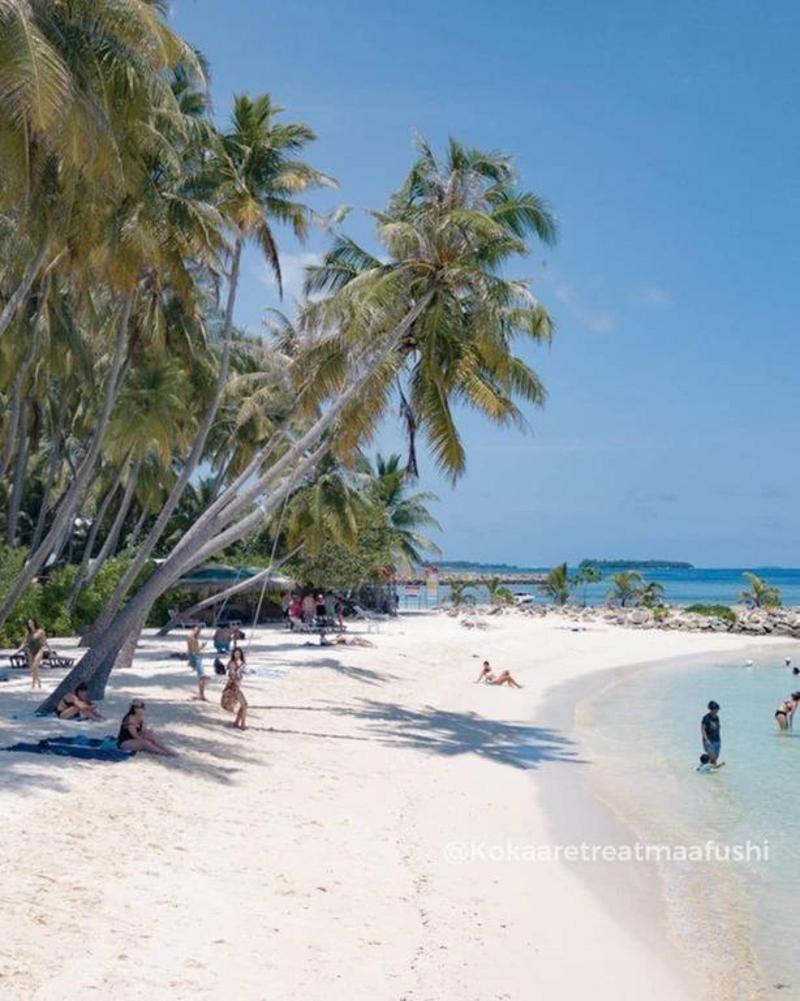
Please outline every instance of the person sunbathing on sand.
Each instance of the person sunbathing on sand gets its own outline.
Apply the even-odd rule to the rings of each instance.
[[[70,719],[99,721],[103,719],[93,702],[89,698],[87,685],[79,684],[73,693],[69,693],[60,700],[56,709],[56,714],[59,719],[66,720]]]
[[[145,727],[144,723],[145,703],[138,700],[133,702],[122,720],[117,740],[117,746],[122,750],[133,752],[141,751],[166,756],[177,756],[177,752],[167,747],[159,740],[153,732]]]
[[[483,662],[479,676],[476,680],[476,683],[481,683],[500,686],[507,685],[510,687],[521,689],[523,686],[516,681],[508,670],[504,670],[497,675],[493,674],[488,660]]]
[[[371,648],[376,646],[373,642],[364,638],[355,636],[349,638],[341,634],[336,636],[334,643],[340,645],[345,645]]]

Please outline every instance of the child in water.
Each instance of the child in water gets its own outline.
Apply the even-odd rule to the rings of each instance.
[[[712,763],[711,756],[707,753],[702,753],[699,758],[699,764],[695,770],[699,773],[710,773],[724,766],[725,762]]]

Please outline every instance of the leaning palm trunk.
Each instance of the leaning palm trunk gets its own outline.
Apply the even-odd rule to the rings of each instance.
[[[234,311],[239,277],[242,243],[239,238],[234,250],[224,324],[223,345],[213,398],[207,410],[185,463],[148,535],[138,548],[129,566],[97,620],[81,639],[81,645],[91,645],[94,639],[105,630],[121,607],[125,599],[156,547],[191,478],[200,464],[214,419],[218,411],[227,380],[232,341]]]
[[[361,372],[316,421],[281,458],[260,475],[257,470],[274,448],[274,441],[268,442],[239,476],[197,520],[164,561],[96,640],[62,683],[36,710],[43,714],[52,712],[63,694],[82,682],[88,683],[93,697],[102,699],[107,679],[120,652],[132,633],[138,634],[154,602],[187,572],[246,536],[260,525],[295,488],[300,479],[311,474],[333,445],[331,437],[322,440],[344,409],[359,397],[380,365],[397,345],[432,299],[431,292],[421,298],[391,333],[359,360]]]
[[[7,543],[11,547],[15,546],[16,542],[20,507],[24,490],[30,447],[30,442],[28,431],[30,405],[28,400],[23,400],[19,420],[20,437],[14,471],[7,522]]]
[[[36,550],[40,543],[43,535],[48,512],[50,508],[50,501],[55,481],[62,459],[62,446],[60,442],[53,448],[48,464],[46,478],[36,523],[30,546],[31,550]]]
[[[26,591],[55,549],[62,544],[71,529],[72,522],[92,477],[105,433],[120,386],[119,376],[127,349],[129,324],[135,293],[129,292],[123,302],[112,359],[107,376],[103,402],[95,430],[86,453],[77,469],[72,483],[59,504],[53,523],[39,547],[31,553],[22,572],[0,607],[0,627],[4,624],[18,601]]]
[[[149,514],[150,513],[146,507],[143,507],[133,528],[128,538],[125,543],[125,548],[130,548],[136,545],[145,522]]]
[[[235,525],[208,542],[200,559],[190,555],[166,560],[125,606],[98,641],[90,648],[57,688],[36,710],[40,715],[53,712],[61,697],[81,683],[88,684],[92,698],[103,698],[108,677],[118,659],[124,658],[126,645],[134,644],[154,602],[187,572],[214,552],[223,549],[246,536],[267,518],[294,488],[297,476],[306,475],[314,469],[329,446],[325,446],[301,462],[295,476],[285,479],[264,503],[244,517]]]
[[[99,572],[107,560],[115,554],[124,522],[127,517],[134,499],[141,462],[138,461],[130,473],[120,505],[108,534],[102,545],[97,557],[88,571],[84,585],[84,589],[91,587]]]
[[[111,485],[95,513],[91,528],[85,544],[76,580],[67,607],[70,616],[74,610],[87,578],[89,566],[97,536],[104,521],[111,503],[119,488],[124,472],[124,464],[121,464]]]
[[[211,596],[202,600],[189,608],[181,611],[180,616],[174,616],[159,630],[157,635],[166,636],[174,626],[177,619],[181,617],[190,617],[207,608],[225,602],[230,598],[268,577],[272,573],[299,553],[303,546],[301,545],[296,547],[278,561],[253,576]]]
[[[20,309],[27,298],[36,279],[42,270],[50,248],[49,239],[45,239],[37,253],[30,263],[17,287],[0,313],[0,337],[6,332],[15,319]]]
[[[24,391],[25,383],[29,371],[34,361],[37,347],[36,338],[32,337],[29,349],[15,376],[12,393],[10,412],[6,432],[6,440],[0,465],[0,479],[4,478],[11,467],[15,447],[21,447],[19,429],[22,415],[26,402]]]

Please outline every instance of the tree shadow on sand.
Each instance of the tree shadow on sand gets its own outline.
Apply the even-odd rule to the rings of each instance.
[[[343,664],[340,660],[329,656],[306,662],[297,666],[301,668],[324,669],[332,670],[345,677],[367,684],[373,685],[382,684],[392,680],[397,680],[395,675],[366,668]]]
[[[524,770],[534,769],[551,762],[583,764],[583,759],[577,757],[572,740],[553,729],[522,723],[512,723],[489,719],[473,712],[451,712],[429,706],[413,709],[396,704],[363,699],[350,706],[265,706],[257,708],[325,713],[335,717],[349,717],[363,722],[366,732],[362,735],[344,734],[322,730],[313,731],[273,727],[258,728],[285,735],[309,736],[324,739],[370,740],[377,743],[449,757],[472,754],[496,763]]]
[[[521,769],[534,769],[547,762],[584,763],[576,756],[573,741],[551,728],[493,720],[472,712],[452,712],[429,706],[413,709],[392,703],[383,703],[372,700],[360,700],[360,705],[332,708],[332,712],[339,716],[350,716],[365,722],[369,730],[395,746],[420,750],[427,753],[452,757],[465,754],[473,754],[494,762]]]
[[[3,692],[3,713],[0,719],[0,794],[13,790],[24,793],[47,789],[58,792],[75,793],[74,775],[80,773],[83,781],[90,782],[98,769],[135,770],[139,767],[138,755],[130,760],[111,762],[82,760],[77,758],[6,751],[6,747],[21,741],[34,743],[45,737],[85,735],[89,737],[116,736],[120,721],[131,700],[129,692],[115,690],[101,706],[105,718],[102,722],[80,723],[61,721],[52,716],[36,718],[35,709],[42,696],[27,691]],[[205,706],[187,696],[186,701],[149,696],[146,701],[149,715],[148,723],[168,743],[180,751],[179,757],[171,758],[141,755],[147,762],[164,769],[166,780],[170,771],[177,770],[222,785],[234,784],[239,774],[250,765],[264,765],[263,755],[236,734],[223,736],[223,730],[231,730],[230,719],[221,715],[218,706]]]

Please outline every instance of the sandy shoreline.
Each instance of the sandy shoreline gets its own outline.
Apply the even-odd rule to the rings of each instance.
[[[91,733],[111,733],[132,696],[147,700],[152,725],[183,753],[178,761],[144,760],[108,765],[24,755],[2,755],[0,786],[3,819],[0,997],[46,1001],[89,990],[104,998],[375,999],[435,1001],[541,997],[638,999],[645,981],[651,998],[673,1001],[692,996],[685,973],[659,945],[657,908],[642,890],[643,909],[629,921],[563,863],[542,865],[480,857],[488,846],[548,844],[553,838],[551,794],[562,774],[586,768],[565,726],[541,715],[557,687],[593,671],[692,654],[745,650],[754,640],[745,636],[633,631],[602,625],[579,633],[560,627],[558,620],[503,616],[479,632],[439,615],[403,618],[372,635],[376,649],[306,647],[287,632],[261,630],[247,651],[254,666],[291,669],[279,680],[247,679],[253,717],[248,733],[236,733],[218,706],[219,685],[212,684],[210,706],[191,701],[194,680],[186,665],[167,657],[184,639],[145,637],[132,670],[115,677],[104,709],[113,725],[96,724]],[[0,686],[0,745],[74,726],[19,717],[37,704],[21,677]],[[521,692],[472,685],[482,656],[512,670],[526,686]],[[472,860],[453,863],[451,844],[466,845]],[[580,812],[576,782],[564,781],[564,794]]]

